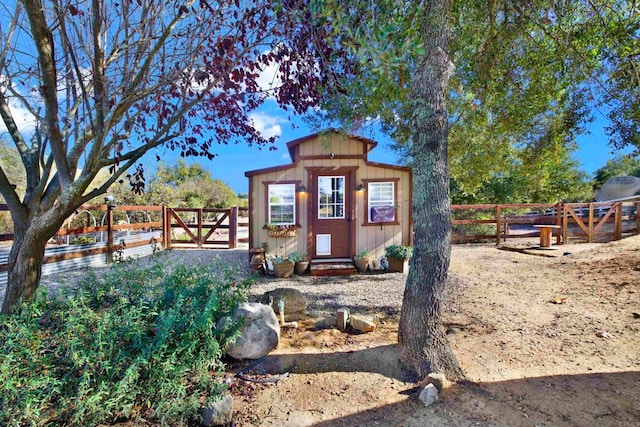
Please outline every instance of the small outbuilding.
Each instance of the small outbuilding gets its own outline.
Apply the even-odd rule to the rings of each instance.
[[[392,244],[412,245],[412,177],[411,168],[368,161],[368,156],[378,143],[366,138],[344,134],[334,129],[292,140],[287,146],[292,162],[288,164],[244,172],[249,180],[249,243],[252,248],[265,247],[269,255],[285,256],[294,251],[307,253],[315,260],[350,258],[365,249],[378,259],[384,255],[384,248]]]

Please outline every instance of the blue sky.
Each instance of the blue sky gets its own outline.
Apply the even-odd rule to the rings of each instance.
[[[204,158],[186,159],[187,163],[198,162],[210,171],[212,177],[224,180],[236,193],[246,193],[248,189],[248,179],[243,175],[245,171],[281,165],[290,163],[290,158],[285,144],[294,139],[314,133],[299,117],[292,116],[294,127],[289,119],[289,115],[275,106],[274,102],[268,101],[253,118],[257,126],[266,136],[279,135],[275,145],[277,151],[269,151],[266,147],[261,150],[256,147],[249,147],[243,144],[220,145],[214,149],[218,155],[211,161]],[[627,153],[632,150],[614,151],[607,143],[607,137],[604,131],[607,122],[604,117],[600,116],[588,127],[588,134],[577,137],[578,149],[573,156],[580,161],[581,168],[591,176],[595,170],[605,165],[607,161],[623,153]],[[378,146],[369,154],[369,159],[374,161],[394,164],[398,163],[397,155],[389,149],[391,141],[386,135],[379,133],[371,139],[377,140]],[[174,161],[179,157],[170,151],[162,149],[158,152],[165,161]],[[156,158],[147,154],[146,163],[151,163],[150,157]]]

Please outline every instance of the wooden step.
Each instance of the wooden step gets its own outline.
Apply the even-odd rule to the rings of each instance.
[[[351,275],[355,273],[356,270],[354,264],[348,258],[347,261],[323,260],[312,260],[310,267],[310,275],[315,276],[347,275]]]

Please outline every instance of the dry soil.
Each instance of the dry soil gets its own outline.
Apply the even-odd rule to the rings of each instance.
[[[247,368],[248,362],[229,364],[229,378],[234,398],[234,422],[236,426],[491,426],[640,426],[640,235],[612,243],[562,246],[549,257],[500,250],[490,245],[461,245],[453,247],[450,271],[451,280],[444,310],[444,317],[453,349],[468,379],[441,395],[441,401],[428,409],[416,399],[418,390],[396,356],[396,341],[403,285],[396,275],[377,275],[368,288],[369,298],[384,290],[390,303],[382,307],[359,306],[356,311],[371,312],[378,324],[375,333],[357,335],[315,325],[313,318],[302,322],[300,328],[284,330],[280,346],[261,363],[246,372],[247,376],[257,379],[271,379],[288,371],[288,376],[276,383],[247,382],[233,377],[234,372]],[[317,318],[341,305],[339,292],[349,293],[349,279],[325,279],[317,283],[308,278],[299,282],[304,293],[313,294],[312,316]],[[296,281],[281,282],[274,279],[263,279],[254,295],[271,288],[296,285]],[[333,285],[328,293],[321,288],[322,283]],[[400,282],[394,287],[388,287],[390,281]]]

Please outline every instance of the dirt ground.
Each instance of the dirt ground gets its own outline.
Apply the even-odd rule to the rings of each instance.
[[[398,310],[376,315],[377,329],[374,333],[358,335],[342,333],[333,328],[317,330],[304,326],[296,330],[283,330],[280,346],[262,362],[245,373],[256,378],[272,378],[285,372],[290,374],[276,383],[263,384],[233,379],[231,388],[234,398],[235,426],[490,426],[640,426],[640,235],[616,242],[601,244],[565,245],[546,253],[556,256],[548,257],[499,250],[489,245],[461,245],[453,247],[450,275],[453,279],[449,290],[444,316],[453,349],[468,379],[441,395],[441,401],[428,409],[417,400],[419,390],[402,368],[396,354]],[[230,367],[236,370],[248,367],[246,362]]]

